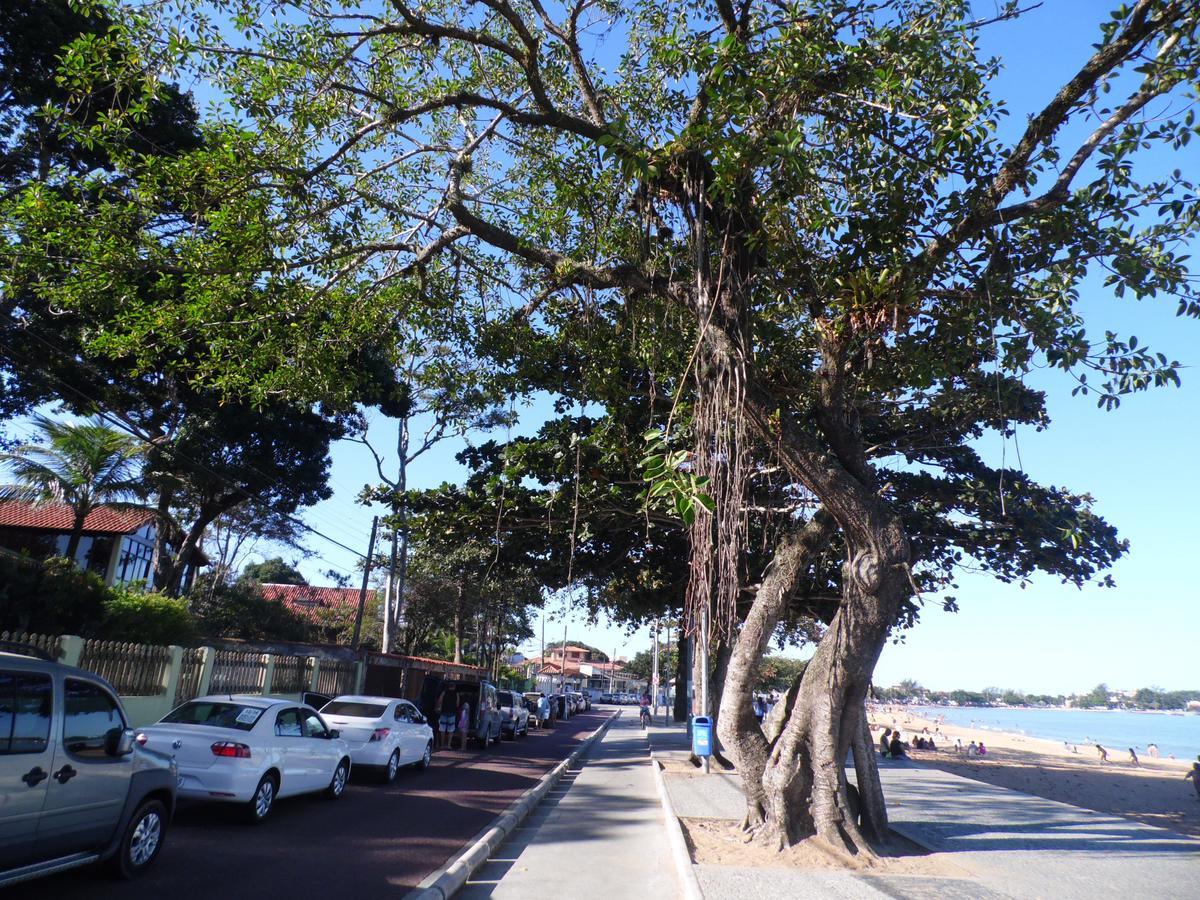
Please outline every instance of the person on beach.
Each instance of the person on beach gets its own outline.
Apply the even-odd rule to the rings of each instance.
[[[969,744],[967,748],[967,756],[974,756],[978,755],[978,748],[976,743],[973,739]]]
[[[964,748],[960,738],[956,738],[955,743],[955,750],[957,754],[962,755],[964,751]]]
[[[1108,763],[1108,755],[1107,751],[1103,746],[1097,743],[1095,745],[1099,755],[1101,763],[1104,764]]]
[[[1076,746],[1064,740],[1064,748],[1073,753],[1078,753],[1078,750]]]
[[[1136,767],[1140,767],[1140,763],[1134,748],[1130,746],[1129,750],[1130,762],[1132,766]]]
[[[1147,747],[1147,751],[1148,755],[1152,758],[1159,758],[1159,749],[1156,744],[1152,742]]]
[[[1200,800],[1200,762],[1194,762],[1191,770],[1185,774],[1184,779],[1192,778],[1193,782],[1193,786],[1198,800]]]
[[[980,741],[977,748],[978,755],[983,756],[987,754],[987,750],[983,742]]]
[[[889,737],[892,732],[892,728],[885,728],[879,740],[879,746],[881,755],[887,757],[890,751],[889,746]]]
[[[900,739],[900,733],[898,730],[893,732],[889,746],[889,756],[894,759],[905,758],[906,755],[904,747]]]

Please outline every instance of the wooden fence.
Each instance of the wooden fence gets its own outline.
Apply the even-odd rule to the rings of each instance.
[[[43,635],[21,632],[0,631],[0,641],[7,641],[31,645],[45,652],[53,659],[59,659],[62,654],[60,644],[60,638],[56,636]]]
[[[32,645],[65,664],[86,669],[107,679],[120,695],[131,725],[135,727],[156,722],[174,707],[198,696],[221,693],[266,694],[299,700],[302,693],[311,689],[327,694],[360,693],[364,686],[366,663],[323,655],[310,656],[208,646],[195,648],[154,646],[83,638],[71,635],[45,635],[0,631],[0,640]]]
[[[84,641],[78,665],[105,678],[124,697],[148,697],[160,695],[165,688],[172,661],[171,649],[167,647],[90,639]]]
[[[209,686],[208,693],[221,694],[229,694],[262,693],[267,666],[267,659],[264,654],[232,650],[217,650]]]

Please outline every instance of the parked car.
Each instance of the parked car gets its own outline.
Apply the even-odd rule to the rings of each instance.
[[[613,703],[613,694],[606,692],[604,692],[599,695],[599,703]]]
[[[413,765],[423,770],[429,766],[433,747],[433,731],[422,714],[408,700],[385,697],[344,695],[336,697],[319,710],[326,722],[340,732],[340,737],[348,745],[353,765],[378,768],[383,782],[389,784],[394,781],[401,766]]]
[[[142,729],[137,738],[145,747],[171,755],[178,765],[178,792],[180,797],[242,804],[248,821],[257,825],[268,817],[277,798],[322,791],[332,800],[341,797],[351,772],[350,748],[312,707],[292,701],[253,695],[209,695],[192,700],[176,708],[156,724]]]
[[[509,690],[497,690],[497,697],[498,708],[501,714],[501,732],[515,739],[518,736],[528,736],[530,714],[525,705],[523,696]]]
[[[139,876],[154,862],[161,850],[176,805],[176,769],[170,758],[139,746],[115,691],[107,681],[87,671],[57,663],[35,648],[5,642],[0,648],[0,887],[104,860],[123,879]]]

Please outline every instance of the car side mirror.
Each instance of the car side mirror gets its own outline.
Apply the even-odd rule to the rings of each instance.
[[[331,740],[340,738],[340,731],[337,729],[332,729],[327,732],[328,738]]]
[[[135,742],[135,732],[131,729],[125,729],[113,728],[105,734],[105,754],[111,757],[122,757],[132,754]]]

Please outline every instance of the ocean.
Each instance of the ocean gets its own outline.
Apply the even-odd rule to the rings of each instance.
[[[1123,752],[1131,746],[1140,754],[1144,756],[1148,743],[1156,743],[1163,758],[1171,754],[1180,759],[1194,759],[1200,752],[1200,715],[1150,712],[1022,708],[944,707],[912,706],[911,711],[930,720],[943,715],[945,723],[963,727],[1007,732],[1080,745],[1081,752],[1097,742],[1109,749]],[[886,722],[890,717],[884,713],[877,720]],[[894,717],[902,723],[902,716],[898,714]]]

